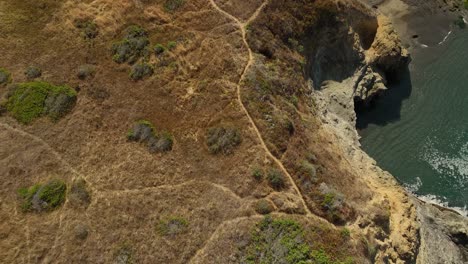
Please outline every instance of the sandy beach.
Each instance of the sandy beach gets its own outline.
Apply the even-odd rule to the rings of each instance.
[[[389,17],[405,46],[411,49],[422,47],[433,46],[437,45],[446,38],[447,34],[453,29],[455,21],[460,13],[452,11],[458,10],[451,3],[447,4],[442,1],[436,0],[431,1],[419,0],[361,0],[364,2],[388,17]]]

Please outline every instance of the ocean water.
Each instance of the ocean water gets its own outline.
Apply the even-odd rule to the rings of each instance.
[[[455,31],[447,37],[445,41],[432,47],[420,47],[413,51],[413,60],[405,77],[387,93],[379,99],[370,111],[358,114],[358,125],[363,149],[376,160],[379,166],[393,174],[406,188],[423,199],[456,209],[464,215],[467,215],[468,201],[468,29]]]

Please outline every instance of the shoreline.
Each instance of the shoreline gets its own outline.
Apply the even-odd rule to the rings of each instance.
[[[420,63],[425,63],[423,61],[429,61],[434,59],[434,49],[442,49],[444,45],[459,30],[453,22],[461,15],[466,24],[468,10],[458,12],[449,10],[449,5],[452,4],[451,0],[446,1],[446,6],[438,5],[437,0],[425,1],[423,5],[419,0],[359,0],[374,9],[378,14],[382,14],[388,17],[401,40],[403,46],[409,50],[413,58],[412,63],[416,63],[415,59]],[[422,202],[431,204],[454,212],[468,218],[468,207],[449,207],[447,203],[443,201],[436,195],[432,194],[420,195],[410,189],[402,182],[392,175],[392,176],[404,190]],[[360,131],[356,128],[360,141],[361,135]],[[430,54],[428,49],[431,49]]]

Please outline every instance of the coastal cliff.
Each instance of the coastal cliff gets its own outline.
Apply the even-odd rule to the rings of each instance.
[[[145,0],[123,1],[101,0],[77,1],[33,0],[0,2],[0,54],[0,221],[0,258],[6,263],[342,263],[467,263],[467,219],[454,213],[420,201],[400,186],[391,174],[382,170],[360,147],[356,124],[356,107],[366,108],[406,71],[411,58],[394,26],[395,18],[370,6],[384,4],[353,0],[253,0]]]

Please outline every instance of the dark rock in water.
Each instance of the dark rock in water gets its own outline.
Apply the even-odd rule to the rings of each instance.
[[[419,35],[415,34],[416,35],[412,35],[413,40],[414,39],[419,37]]]

